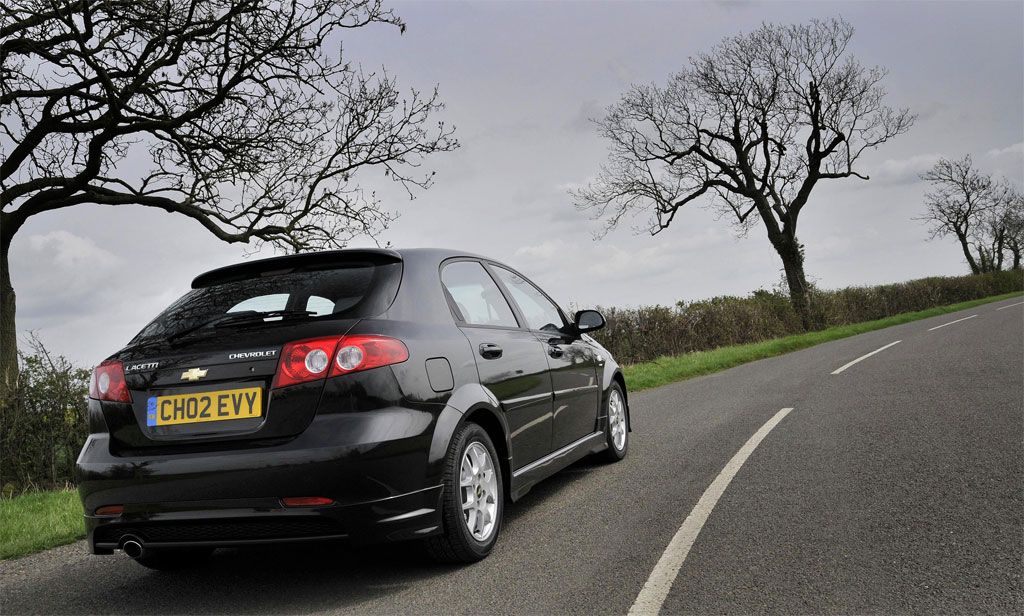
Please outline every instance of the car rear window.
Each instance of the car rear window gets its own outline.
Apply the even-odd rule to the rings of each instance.
[[[333,264],[330,269],[306,269],[299,271],[267,272],[257,276],[194,289],[167,308],[141,331],[133,341],[171,337],[233,313],[281,311],[310,311],[308,318],[360,318],[378,315],[386,311],[396,296],[401,277],[401,262],[381,263],[355,262],[341,266]],[[281,317],[269,317],[267,321],[280,320]]]

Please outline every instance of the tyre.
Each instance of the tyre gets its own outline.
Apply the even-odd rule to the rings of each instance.
[[[443,534],[428,538],[425,543],[428,552],[436,561],[444,563],[469,563],[479,561],[489,554],[496,541],[503,515],[503,480],[500,462],[493,444],[486,431],[477,424],[467,423],[457,431],[453,437],[445,460],[442,502],[442,516]]]
[[[598,455],[602,459],[608,462],[617,462],[623,459],[628,451],[629,430],[625,398],[621,386],[614,382],[610,388],[605,405],[605,409],[608,419],[606,427],[606,436],[608,447]]]
[[[206,562],[214,551],[214,548],[165,548],[161,549],[147,549],[144,554],[134,559],[137,563],[150,569],[165,571],[182,570],[198,566]]]

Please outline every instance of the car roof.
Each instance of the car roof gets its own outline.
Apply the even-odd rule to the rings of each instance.
[[[403,261],[413,261],[439,264],[446,259],[460,257],[490,259],[464,251],[440,248],[415,248],[398,250],[383,248],[356,248],[298,253],[248,261],[210,270],[194,278],[192,282],[192,288],[200,288],[232,281],[250,278],[264,272],[300,268],[328,266],[333,263],[340,263],[350,262],[354,259],[364,259],[371,262],[388,263]]]
[[[465,251],[441,248],[411,248],[407,249],[400,249],[396,251],[405,259],[415,259],[439,264],[443,261],[450,258],[471,258],[489,260],[494,260],[487,257]]]

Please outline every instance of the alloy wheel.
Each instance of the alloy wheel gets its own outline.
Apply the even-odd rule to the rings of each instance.
[[[625,413],[625,405],[621,395],[617,389],[613,388],[610,392],[608,406],[609,425],[612,443],[617,451],[622,451],[626,445],[627,431],[627,425]]]
[[[496,520],[499,495],[494,463],[487,448],[478,441],[472,441],[466,449],[460,466],[460,485],[462,496],[463,517],[470,533],[476,541],[486,541],[494,531]]]

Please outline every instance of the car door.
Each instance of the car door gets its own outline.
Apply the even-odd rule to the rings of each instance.
[[[481,384],[491,390],[500,403],[509,431],[513,471],[548,454],[551,450],[553,408],[552,403],[552,386],[545,357],[545,347],[534,334],[520,325],[514,312],[499,287],[481,263],[475,260],[454,260],[442,265],[441,278],[458,325],[469,340],[474,350]]]
[[[488,264],[491,270],[507,291],[520,315],[535,337],[544,347],[552,382],[554,411],[552,449],[556,450],[593,433],[596,429],[600,402],[598,360],[594,349],[577,336],[570,334],[570,329],[560,309],[546,294],[518,273],[496,264]]]

